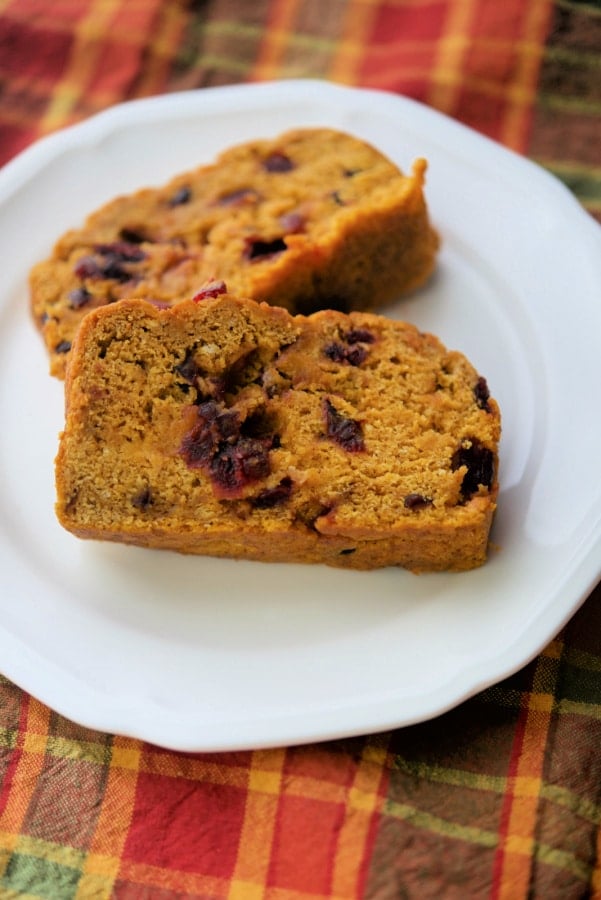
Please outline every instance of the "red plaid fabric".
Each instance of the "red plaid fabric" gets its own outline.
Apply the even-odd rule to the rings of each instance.
[[[440,898],[508,900],[601,897],[601,589],[597,589],[556,639],[524,670],[433,721],[384,734],[308,746],[225,754],[182,754],[77,726],[0,677],[0,896],[59,900],[109,898],[157,900],[254,900]],[[183,89],[278,78],[312,77],[403,93],[434,107],[543,164],[566,182],[594,217],[601,217],[601,174],[599,154],[601,14],[596,3],[541,0],[310,0],[54,0],[0,0],[0,162],[5,162],[37,138],[123,100]]]

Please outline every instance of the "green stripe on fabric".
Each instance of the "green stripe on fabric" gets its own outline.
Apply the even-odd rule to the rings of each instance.
[[[397,755],[394,760],[393,767],[415,778],[419,778],[425,781],[481,791],[488,791],[502,795],[507,787],[507,779],[503,776],[492,776],[409,760]],[[592,802],[556,785],[541,782],[540,796],[546,800],[571,811],[594,824],[601,824],[601,807]]]
[[[568,809],[580,817],[587,820],[596,825],[601,825],[601,806],[591,801],[584,797],[579,796],[568,790],[557,785],[544,783],[541,788],[540,794],[543,799]]]
[[[19,843],[19,850],[13,853],[7,865],[0,883],[3,889],[16,892],[18,896],[30,895],[45,900],[71,900],[75,895],[81,874],[81,865],[83,861],[83,853],[75,851],[70,848],[60,848],[60,856],[69,859],[74,856],[75,866],[55,861],[56,853],[47,854],[47,847],[55,848],[46,842],[22,838]],[[41,845],[35,855],[24,851],[20,848],[33,842]]]
[[[580,68],[601,69],[601,54],[574,50],[556,46],[550,46],[545,48],[544,55],[545,60],[566,64],[575,68]]]
[[[452,838],[458,839],[489,848],[495,848],[498,843],[498,833],[468,826],[463,826],[415,808],[409,805],[389,800],[384,803],[383,814],[406,821],[418,828]]]
[[[233,22],[208,22],[204,30],[206,34],[218,37],[226,37],[231,38],[239,36],[255,40],[261,39],[264,33],[264,27],[240,24]],[[286,35],[287,47],[295,47],[324,52],[331,52],[337,47],[337,41],[319,36],[293,32]]]
[[[246,76],[252,67],[253,61],[241,61],[229,56],[222,56],[214,54],[203,54],[197,58],[192,66],[186,71],[190,72],[199,71],[209,68],[214,68],[223,73],[230,73],[241,76]]]
[[[16,746],[18,734],[18,729],[8,728],[0,728],[0,747],[13,750]]]
[[[408,760],[397,756],[394,761],[394,767],[408,774],[434,782],[480,790],[485,790],[500,794],[505,791],[507,781],[505,777],[474,773],[464,770],[451,769],[436,765],[430,765],[420,762]]]
[[[514,710],[521,709],[528,700],[528,693],[502,687],[497,685],[482,692],[479,696],[480,702]],[[553,711],[560,713],[570,713],[592,718],[596,720],[601,717],[601,706],[596,702],[577,701],[562,699],[555,699],[553,705]]]
[[[536,844],[534,856],[536,860],[551,866],[556,869],[570,873],[586,883],[590,883],[592,871],[592,867],[568,852],[551,847],[545,844]]]
[[[555,5],[560,8],[583,13],[594,16],[601,15],[601,4],[600,0],[593,0],[590,3],[580,2],[580,0],[555,0]]]
[[[565,714],[567,713],[581,716],[597,720],[601,720],[601,707],[597,705],[593,705],[581,702],[568,700],[562,700],[558,705],[559,712]]]
[[[402,820],[418,828],[455,840],[460,840],[490,849],[497,848],[499,837],[497,833],[468,826],[464,826],[424,812],[406,804],[387,801],[383,808],[383,813],[397,819]],[[535,842],[533,846],[533,855],[536,860],[552,866],[556,869],[568,872],[588,883],[590,879],[592,868],[567,851],[558,850],[546,844],[539,844]]]
[[[79,869],[83,866],[86,855],[84,851],[70,846],[22,834],[18,838],[13,855],[18,855],[39,858],[52,863],[60,867]]]
[[[601,116],[601,102],[546,93],[538,94],[537,101],[538,106],[549,111],[575,113],[593,117]]]
[[[110,747],[103,744],[85,741],[73,740],[52,735],[48,737],[46,751],[53,756],[65,759],[76,759],[94,763],[100,765],[108,765],[110,761]]]
[[[566,648],[564,656],[567,661],[572,665],[596,673],[601,673],[601,657],[580,650],[574,649]],[[557,169],[561,172],[572,172],[587,173],[589,178],[596,180],[601,186],[601,167],[587,167],[576,164],[571,164],[557,163]]]

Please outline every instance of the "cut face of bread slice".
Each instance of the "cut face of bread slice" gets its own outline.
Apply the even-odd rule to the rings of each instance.
[[[66,422],[56,463],[57,514],[64,527],[80,537],[123,542],[190,553],[268,561],[320,563],[362,570],[395,564],[416,571],[469,569],[484,563],[497,494],[497,465],[501,418],[484,380],[461,353],[446,350],[435,337],[376,314],[324,312],[294,317],[282,309],[235,298],[215,287],[166,311],[144,301],[124,300],[86,316],[75,340],[66,383]]]
[[[163,187],[146,189],[117,198],[92,214],[84,225],[60,237],[50,257],[34,267],[30,276],[31,306],[50,353],[51,372],[61,378],[80,319],[92,310],[122,298],[148,296],[170,305],[192,296],[208,280],[223,279],[234,293],[305,314],[321,309],[367,310],[392,301],[423,284],[434,268],[438,239],[429,221],[424,195],[426,161],[417,159],[410,174],[405,174],[373,147],[350,135],[328,129],[298,129],[275,139],[244,143],[225,152],[214,163],[180,175]]]

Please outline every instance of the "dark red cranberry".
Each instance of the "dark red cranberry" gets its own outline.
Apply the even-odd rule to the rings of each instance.
[[[251,261],[268,258],[278,254],[286,250],[288,246],[283,238],[277,238],[268,242],[258,238],[248,238],[246,241],[246,246],[244,254],[245,258]]]
[[[454,454],[451,461],[451,467],[453,471],[465,466],[467,470],[462,482],[461,491],[462,495],[467,498],[476,493],[480,485],[490,489],[492,485],[494,474],[494,455],[491,450],[487,448],[476,438],[470,438],[470,447],[460,446]]]
[[[361,344],[366,343],[371,343],[375,340],[372,334],[366,330],[358,329],[354,329],[342,337],[347,346],[340,342],[333,342],[324,348],[325,355],[332,360],[336,362],[346,362],[353,366],[359,366],[363,363],[367,356],[368,350]]]
[[[324,354],[331,360],[338,363],[345,361],[347,349],[344,345],[338,342],[333,342],[324,347]]]
[[[336,362],[346,362],[353,366],[360,366],[367,356],[367,350],[359,345],[345,346],[337,342],[333,342],[324,349],[325,356]]]
[[[409,509],[413,510],[422,509],[432,505],[433,500],[419,493],[409,493],[404,500],[404,506]]]
[[[259,509],[268,509],[287,502],[290,497],[292,491],[293,483],[291,478],[286,476],[275,487],[266,489],[261,492],[254,498],[252,498],[252,506]]]
[[[123,262],[137,262],[146,258],[146,254],[137,244],[122,240],[108,243],[103,243],[99,244],[94,247],[95,252],[108,259]]]
[[[174,207],[186,204],[191,200],[192,192],[189,186],[182,186],[169,198],[168,203],[169,206]]]
[[[112,242],[94,246],[95,255],[87,255],[80,259],[75,267],[75,274],[82,279],[90,278],[95,279],[109,279],[123,282],[131,280],[135,275],[128,269],[128,264],[139,262],[146,258],[146,254],[138,245],[123,241]]]
[[[227,410],[220,413],[217,417],[215,421],[216,426],[219,436],[222,441],[237,441],[240,436],[241,427],[238,412],[235,410]]]
[[[71,347],[71,342],[66,340],[62,340],[55,346],[54,351],[59,354],[64,354],[70,351]]]
[[[346,352],[346,359],[351,366],[359,366],[364,362],[368,352],[365,347],[358,345],[351,345]]]
[[[488,402],[490,398],[490,395],[486,379],[484,377],[480,376],[474,388],[474,394],[476,399],[477,405],[485,411],[490,412],[490,407]]]
[[[265,170],[271,173],[283,173],[288,172],[295,168],[294,164],[290,158],[284,153],[276,150],[263,160],[263,166]]]
[[[224,445],[213,457],[210,464],[210,474],[217,484],[226,491],[237,490],[249,483],[268,476],[270,472],[270,463],[266,441],[248,438],[242,438],[235,443]]]
[[[184,438],[180,448],[180,452],[189,467],[194,468],[205,466],[209,464],[214,454],[216,441],[215,437],[209,424],[203,420],[198,423]]]
[[[222,437],[218,422],[220,410],[217,404],[213,400],[202,402],[197,408],[198,422],[185,437],[180,448],[180,452],[190,467],[194,468],[208,465],[211,460]]]
[[[92,256],[87,255],[81,258],[77,263],[74,269],[74,272],[77,277],[82,279],[93,278],[101,278],[103,274],[101,264]]]
[[[86,305],[92,298],[92,294],[83,286],[70,291],[68,295],[69,305],[71,309],[79,309]]]
[[[375,335],[366,329],[356,328],[351,330],[345,335],[345,339],[349,344],[358,343],[364,343],[371,344],[375,342]]]
[[[182,363],[175,366],[174,369],[184,380],[190,384],[194,384],[198,376],[202,374],[201,368],[198,365],[194,357],[193,351],[188,351]]]
[[[217,280],[212,282],[211,282],[200,289],[192,298],[194,302],[200,302],[207,299],[215,298],[223,294],[227,293],[227,288],[225,282],[221,280]]]
[[[133,497],[131,502],[134,507],[141,510],[145,510],[152,504],[153,500],[151,490],[148,488],[144,488],[140,493]]]
[[[348,452],[357,452],[365,450],[361,422],[344,416],[339,413],[329,399],[325,399],[323,403],[323,407],[326,420],[327,436]]]

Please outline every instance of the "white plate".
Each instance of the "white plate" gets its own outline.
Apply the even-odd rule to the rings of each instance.
[[[9,677],[50,706],[81,724],[183,750],[216,750],[289,744],[386,729],[431,718],[519,668],[535,655],[575,611],[601,574],[601,479],[599,473],[601,370],[598,360],[601,326],[601,232],[562,186],[539,168],[427,108],[396,96],[313,82],[294,81],[176,94],[120,106],[38,143],[0,171],[0,229],[3,244],[0,312],[0,668]],[[498,547],[485,567],[467,574],[415,576],[398,569],[359,574],[324,568],[221,561],[80,541],[63,531],[54,519],[53,461],[62,420],[62,384],[48,376],[45,352],[29,318],[26,280],[30,265],[47,254],[57,235],[115,194],[156,182],[213,157],[225,145],[307,124],[347,129],[379,146],[405,169],[420,154],[430,159],[427,196],[443,241],[438,275],[425,291],[387,311],[440,335],[449,346],[464,351],[486,377],[502,408],[501,491],[493,538]]]

